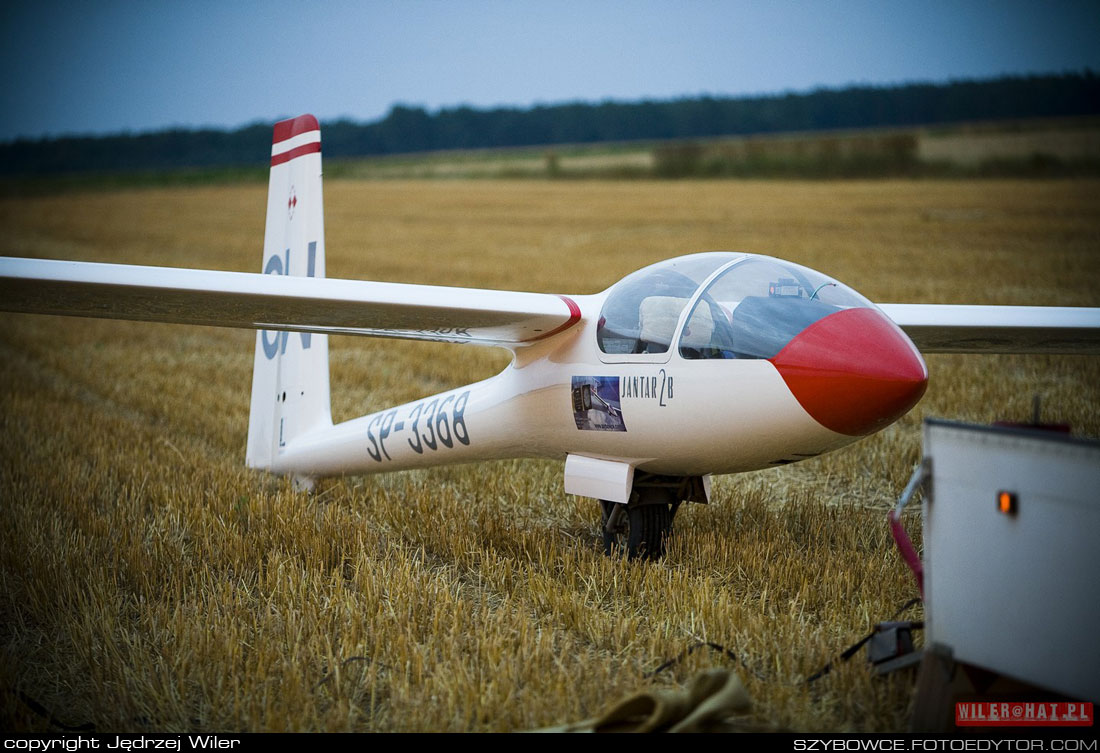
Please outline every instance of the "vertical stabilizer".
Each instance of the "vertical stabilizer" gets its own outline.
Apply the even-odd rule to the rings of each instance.
[[[268,468],[280,452],[293,438],[316,428],[331,426],[327,335],[262,330],[257,333],[246,462],[249,467]],[[316,277],[325,277],[320,134],[318,122],[311,114],[276,123],[274,130],[262,269],[263,273]]]

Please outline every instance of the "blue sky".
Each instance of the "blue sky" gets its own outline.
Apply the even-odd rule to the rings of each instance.
[[[481,107],[583,100],[665,98],[696,94],[735,95],[797,91],[859,83],[881,84],[1100,69],[1100,2],[1021,2],[1017,0],[831,1],[598,0],[345,2],[93,0],[15,0],[0,9],[0,51],[4,73],[0,140],[29,136],[150,130],[174,126],[237,126],[311,111],[323,120],[346,116],[358,120],[377,120],[396,102],[439,108],[465,104]]]

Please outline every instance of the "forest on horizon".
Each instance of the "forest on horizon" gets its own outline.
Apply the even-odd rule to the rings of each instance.
[[[650,141],[654,142],[778,133],[936,125],[971,122],[1100,115],[1100,77],[1087,71],[1057,75],[1003,77],[989,80],[878,86],[865,85],[749,97],[695,97],[656,101],[548,104],[524,108],[481,109],[462,106],[430,112],[422,107],[397,103],[383,119],[367,123],[344,120],[322,122],[325,158],[347,158],[440,151],[551,145]],[[213,167],[263,167],[268,161],[272,123],[263,122],[230,130],[178,128],[145,133],[15,140],[0,145],[0,174],[9,176],[99,172],[147,171]]]

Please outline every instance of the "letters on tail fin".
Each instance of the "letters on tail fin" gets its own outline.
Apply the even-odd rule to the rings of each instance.
[[[269,468],[282,449],[294,438],[315,429],[331,426],[327,335],[261,329],[257,332],[246,463],[250,468]],[[264,274],[325,278],[325,259],[323,226],[320,128],[315,116],[303,115],[276,124],[274,129],[262,270]]]

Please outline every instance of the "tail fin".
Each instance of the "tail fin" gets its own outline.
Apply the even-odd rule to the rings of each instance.
[[[269,468],[283,447],[295,437],[313,429],[332,425],[329,391],[328,344],[326,335],[263,330],[257,333],[246,461],[248,467]],[[288,274],[298,276],[325,277],[325,268],[319,123],[313,115],[302,116],[275,124],[274,129],[262,271],[266,274]]]

